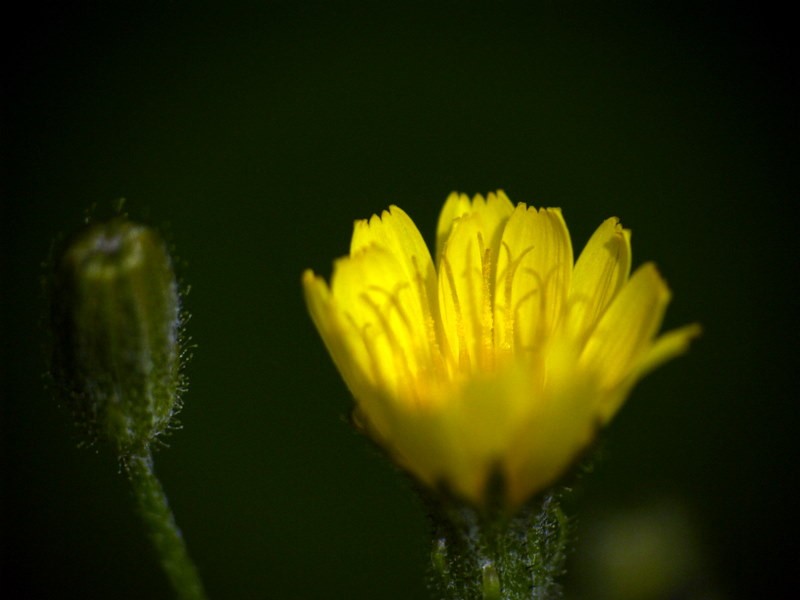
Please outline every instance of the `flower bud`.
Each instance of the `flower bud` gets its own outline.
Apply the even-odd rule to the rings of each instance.
[[[178,289],[170,258],[162,240],[153,230],[120,217],[107,222],[91,225],[73,239],[55,265],[52,300],[53,348],[53,377],[81,427],[85,428],[93,440],[98,438],[109,443],[121,458],[144,454],[152,440],[166,429],[172,416],[179,407],[178,396],[182,386],[179,343],[180,313]]]

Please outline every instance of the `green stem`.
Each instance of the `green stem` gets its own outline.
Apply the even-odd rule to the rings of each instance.
[[[431,511],[433,534],[432,564],[430,586],[436,598],[446,600],[556,600],[563,596],[558,579],[563,575],[569,536],[566,518],[559,505],[558,493],[552,492],[511,516],[495,511],[480,512],[467,506],[435,505]]]
[[[196,568],[190,558],[182,535],[176,524],[163,489],[154,472],[152,458],[149,453],[144,456],[132,456],[126,462],[129,476],[135,495],[139,512],[158,555],[162,566],[180,600],[205,600],[206,596]]]

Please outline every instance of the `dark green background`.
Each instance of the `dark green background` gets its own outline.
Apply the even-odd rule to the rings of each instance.
[[[502,186],[514,201],[562,207],[578,250],[604,217],[617,214],[633,232],[635,263],[655,259],[675,291],[666,326],[700,321],[705,335],[688,354],[643,381],[604,438],[604,459],[580,487],[580,549],[605,515],[669,503],[692,524],[700,573],[681,597],[748,598],[767,594],[799,566],[795,495],[798,416],[792,293],[797,261],[784,203],[797,201],[790,146],[796,145],[796,101],[790,88],[790,30],[779,13],[691,3],[550,3],[455,4],[386,6],[279,3],[220,6],[171,3],[41,9],[4,17],[2,248],[2,566],[0,595],[15,583],[22,598],[167,598],[170,594],[134,517],[125,478],[108,452],[78,449],[75,429],[42,386],[40,266],[54,237],[76,230],[89,206],[106,215],[113,200],[125,196],[130,213],[159,227],[175,247],[181,276],[191,286],[189,331],[196,347],[181,424],[155,462],[209,591],[214,598],[422,598],[427,546],[425,515],[404,479],[346,424],[350,400],[305,311],[298,278],[306,266],[328,275],[332,259],[347,252],[352,221],[395,203],[410,213],[430,241],[440,205],[450,191],[485,192]],[[571,580],[571,597],[601,597],[600,584]],[[572,573],[588,571],[578,551]]]

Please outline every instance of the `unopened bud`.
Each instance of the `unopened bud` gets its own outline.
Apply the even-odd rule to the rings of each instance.
[[[144,454],[152,440],[166,429],[172,416],[178,409],[178,396],[181,386],[179,336],[180,314],[178,289],[170,258],[162,240],[152,229],[117,217],[109,222],[92,225],[75,238],[55,265],[52,307],[54,333],[53,376],[80,425],[94,438],[100,438],[111,444],[122,458]]]

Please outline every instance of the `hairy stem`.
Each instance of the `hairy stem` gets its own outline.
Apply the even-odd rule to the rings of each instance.
[[[139,512],[158,555],[162,566],[179,600],[206,600],[206,595],[196,568],[190,558],[182,535],[176,524],[163,489],[153,470],[152,457],[148,454],[144,456],[133,456],[126,461],[129,476],[134,492]]]

